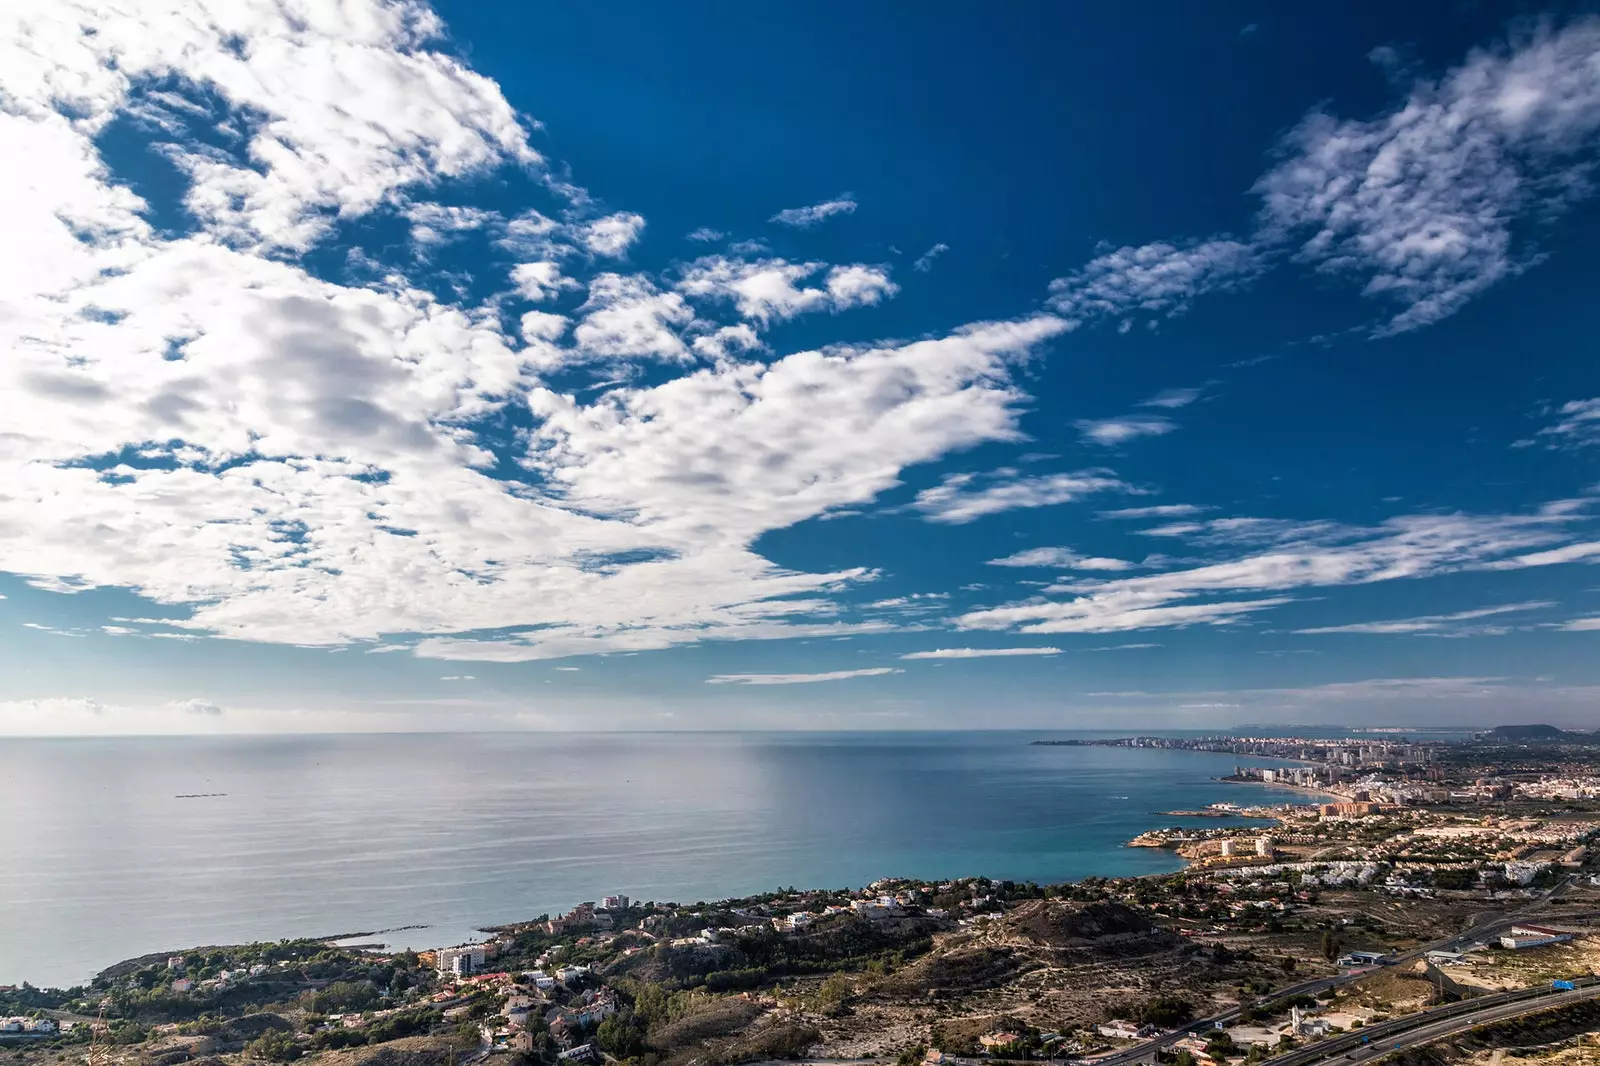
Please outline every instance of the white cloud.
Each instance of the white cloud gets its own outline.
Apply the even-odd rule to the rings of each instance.
[[[1225,624],[1291,601],[1291,596],[1259,594],[1382,582],[1470,570],[1510,569],[1600,558],[1600,552],[1571,551],[1578,544],[1531,554],[1530,549],[1570,540],[1565,517],[1539,514],[1526,516],[1406,515],[1372,528],[1260,520],[1222,520],[1193,526],[1186,532],[1200,543],[1248,549],[1251,555],[1148,576],[1071,580],[1043,590],[1048,595],[1069,595],[1069,599],[1037,600],[970,612],[956,619],[959,628],[1046,634],[1068,632],[1113,632],[1204,624]]]
[[[770,674],[721,674],[707,679],[707,684],[732,684],[762,686],[800,684],[879,676],[903,673],[901,669],[882,667],[852,670],[814,673]]]
[[[1052,647],[1015,647],[1011,648],[963,648],[941,649],[911,653],[900,656],[901,660],[934,660],[1009,657],[1053,656],[1061,653],[1061,649]]]
[[[566,316],[542,311],[528,311],[520,318],[520,331],[523,338],[531,344],[541,341],[554,341],[564,334],[570,323]]]
[[[499,217],[492,212],[473,207],[449,206],[427,202],[407,203],[402,212],[411,223],[411,238],[418,246],[429,247],[445,243],[460,234],[484,228]]]
[[[1157,242],[1138,247],[1123,247],[1099,256],[1075,273],[1050,282],[1050,306],[1061,314],[1079,320],[1108,317],[1124,317],[1136,313],[1172,316],[1186,312],[1195,296],[1240,288],[1256,277],[1264,267],[1259,250],[1248,244],[1225,237],[1182,245]]]
[[[1600,397],[1567,402],[1558,409],[1559,420],[1552,425],[1539,430],[1538,437],[1549,439],[1545,442],[1554,448],[1580,447],[1600,444]]]
[[[727,235],[723,232],[709,227],[699,227],[686,235],[686,239],[699,242],[712,242],[720,240]]]
[[[574,279],[564,278],[557,262],[545,260],[518,264],[511,271],[511,280],[516,289],[524,298],[534,302],[542,302],[566,288],[579,288],[578,283]]]
[[[1115,446],[1140,437],[1164,435],[1177,429],[1177,424],[1164,416],[1150,415],[1130,415],[1103,419],[1082,419],[1074,423],[1084,441],[1103,446]]]
[[[973,474],[947,475],[939,485],[919,492],[912,506],[926,516],[928,521],[950,524],[963,524],[984,516],[1014,509],[1050,506],[1073,501],[1091,493],[1109,491],[1132,492],[1133,488],[1105,471],[1093,470],[1067,474],[1017,476],[1014,471],[1002,470],[985,479]]]
[[[838,198],[805,207],[785,209],[772,216],[769,221],[799,228],[808,228],[836,215],[853,213],[859,205],[846,194]]]
[[[941,255],[949,250],[949,246],[940,241],[932,246],[921,256],[913,264],[914,269],[920,272],[926,272],[930,271],[935,260]]]
[[[1573,619],[1557,627],[1562,630],[1576,632],[1585,631],[1600,631],[1600,616]]]
[[[1138,404],[1143,407],[1157,407],[1167,409],[1181,408],[1194,402],[1201,396],[1204,390],[1200,388],[1168,388]]]
[[[619,212],[586,224],[582,230],[582,243],[592,254],[614,258],[624,256],[630,246],[638,240],[646,225],[644,217],[638,214],[629,212]]]
[[[755,330],[745,322],[736,325],[722,327],[708,334],[695,338],[692,345],[695,351],[703,356],[719,360],[750,351],[762,350],[764,346]]]
[[[1460,623],[1512,613],[1521,613],[1555,606],[1552,601],[1529,601],[1448,613],[1385,621],[1356,623],[1297,629],[1296,634],[1369,634],[1386,635],[1409,634],[1440,635],[1496,635],[1510,631],[1503,626],[1477,626],[1463,627]]]
[[[603,273],[590,280],[588,299],[581,309],[587,312],[574,332],[574,340],[582,353],[597,358],[652,357],[671,362],[690,362],[693,357],[677,331],[695,320],[693,311],[678,293],[660,291],[646,276]],[[559,358],[572,358],[564,352]]]
[[[1085,556],[1068,548],[1054,547],[1043,547],[1022,551],[1003,558],[989,560],[986,565],[1023,568],[1039,567],[1107,571],[1120,571],[1134,568],[1135,564],[1121,559]]]
[[[1473,296],[1529,265],[1532,251],[1518,247],[1512,224],[1533,214],[1551,217],[1586,191],[1595,133],[1600,130],[1600,18],[1586,17],[1557,30],[1546,24],[1500,49],[1475,51],[1438,81],[1418,80],[1399,109],[1373,120],[1338,119],[1321,111],[1311,114],[1283,141],[1280,163],[1256,183],[1263,200],[1264,239],[1299,241],[1298,257],[1326,272],[1364,279],[1364,294],[1397,303],[1401,310],[1377,331],[1387,335],[1420,327],[1454,313]]]
[[[751,261],[712,255],[697,260],[686,268],[677,290],[694,297],[733,300],[742,316],[757,322],[764,328],[774,320],[785,320],[807,312],[822,311],[837,312],[858,306],[872,305],[899,292],[884,268],[861,265],[835,266],[828,270],[822,287],[806,287],[800,283],[825,268],[826,263],[791,263],[779,258]]]
[[[474,675],[446,675],[440,677],[440,681],[468,681],[475,680]]]
[[[99,129],[162,80],[166,93],[209,110],[212,100],[253,116],[245,146],[249,161],[175,145],[168,154],[192,179],[186,206],[215,235],[241,244],[304,249],[325,232],[335,212],[347,218],[366,213],[401,189],[477,172],[507,161],[528,166],[539,163],[514,112],[494,84],[427,45],[442,32],[437,18],[423,7],[358,3],[335,9],[287,7],[271,2],[117,5],[82,0],[8,5],[0,17],[0,94],[12,115],[47,126],[59,112],[69,112],[82,135]]]
[[[1097,513],[1100,518],[1131,520],[1140,520],[1150,518],[1171,518],[1192,516],[1202,513],[1205,508],[1189,504],[1169,504],[1101,511]]]
[[[107,635],[188,641],[207,637],[412,653],[439,660],[528,660],[728,639],[836,636],[901,628],[901,619],[842,620],[842,595],[878,576],[860,566],[813,574],[776,566],[751,547],[767,532],[857,505],[899,485],[903,469],[988,441],[1018,439],[1019,391],[1010,365],[1069,327],[1055,315],[976,324],[938,338],[741,359],[756,346],[750,326],[700,322],[682,296],[643,274],[596,273],[571,326],[543,310],[521,316],[522,342],[506,335],[501,295],[476,306],[423,290],[364,252],[370,286],[332,284],[308,272],[291,253],[326,239],[332,222],[381,208],[442,235],[481,224],[520,298],[545,301],[571,283],[560,266],[615,249],[639,227],[626,215],[593,221],[581,189],[546,179],[573,206],[564,222],[527,209],[505,221],[447,210],[452,181],[500,164],[536,165],[520,124],[493,85],[426,45],[440,27],[421,7],[352,3],[300,12],[261,2],[103,12],[67,2],[2,11],[0,146],[31,164],[0,173],[6,240],[0,248],[0,406],[9,413],[0,444],[0,570],[61,594],[114,586],[170,608],[163,622],[118,622]],[[101,158],[93,135],[132,105],[155,74],[217,122],[249,131],[237,147],[182,157],[200,226],[189,236],[154,232],[141,202]],[[836,307],[880,300],[893,286],[870,266],[820,268],[814,286]],[[565,395],[547,381],[573,364],[614,361],[618,387]],[[690,371],[689,338],[721,346],[716,364]],[[169,124],[190,112],[166,106]]]

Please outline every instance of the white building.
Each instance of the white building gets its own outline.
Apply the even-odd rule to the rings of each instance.
[[[629,897],[624,894],[603,896],[600,905],[600,909],[611,911],[620,910],[626,910],[629,905]]]
[[[1255,852],[1258,857],[1271,857],[1274,853],[1274,841],[1272,837],[1263,835],[1255,839]]]
[[[459,976],[466,976],[482,968],[486,958],[485,947],[481,944],[437,949],[437,966],[439,973]]]

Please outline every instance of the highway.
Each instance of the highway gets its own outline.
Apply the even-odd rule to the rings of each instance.
[[[1585,1000],[1600,998],[1600,985],[1590,985],[1571,991],[1556,991],[1546,988],[1504,994],[1461,1002],[1335,1036],[1266,1060],[1263,1066],[1310,1066],[1330,1060],[1362,1062],[1393,1051],[1397,1048],[1424,1044],[1466,1031],[1480,1025]]]
[[[1532,920],[1532,912],[1558,895],[1575,880],[1571,875],[1540,896],[1527,908],[1513,915],[1496,917],[1478,923],[1458,934],[1391,956],[1386,965],[1402,965],[1422,957],[1430,951],[1452,951],[1506,929],[1520,921]],[[1214,1029],[1219,1022],[1226,1026],[1237,1021],[1240,1010],[1236,1007],[1192,1022],[1177,1030],[1108,1056],[1092,1060],[1094,1066],[1126,1066],[1152,1059],[1156,1052],[1168,1047],[1185,1036]],[[1333,976],[1315,979],[1277,990],[1261,998],[1262,1002],[1298,995],[1312,995],[1358,979],[1371,971],[1361,970]],[[1471,1001],[1476,1005],[1485,1002],[1480,999]]]

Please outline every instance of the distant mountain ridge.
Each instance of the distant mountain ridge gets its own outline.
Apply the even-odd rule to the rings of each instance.
[[[1593,743],[1600,742],[1600,736],[1592,732],[1569,731],[1547,724],[1528,724],[1526,725],[1506,725],[1498,726],[1482,734],[1483,739],[1522,742],[1546,742]]]

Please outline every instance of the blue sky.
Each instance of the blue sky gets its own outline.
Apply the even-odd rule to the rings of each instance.
[[[1261,5],[946,5],[913,22],[893,5],[649,5],[147,3],[121,8],[83,0],[17,6],[0,16],[0,117],[6,245],[0,252],[0,410],[0,733],[504,728],[849,728],[1199,726],[1268,722],[1600,725],[1600,366],[1596,366],[1600,19],[1591,6],[1415,4],[1324,13]]]

